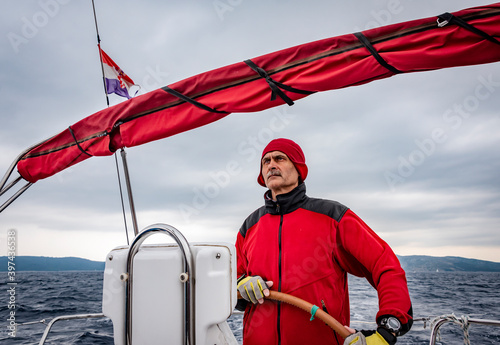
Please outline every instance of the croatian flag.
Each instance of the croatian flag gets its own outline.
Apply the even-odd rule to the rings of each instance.
[[[123,72],[123,70],[99,47],[102,60],[104,73],[104,77],[106,82],[106,90],[107,94],[115,93],[120,96],[130,99],[131,97],[129,94],[130,87],[134,86],[135,84],[131,78]]]

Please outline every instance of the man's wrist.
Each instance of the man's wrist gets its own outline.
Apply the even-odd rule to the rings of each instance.
[[[396,344],[397,339],[396,335],[392,332],[381,326],[377,328],[377,332],[386,340],[389,345],[393,345]]]

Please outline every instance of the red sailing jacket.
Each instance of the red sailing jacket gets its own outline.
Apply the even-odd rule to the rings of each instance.
[[[278,195],[276,203],[266,196],[265,205],[254,212],[244,222],[237,236],[237,277],[259,275],[265,280],[275,282],[271,289],[294,295],[322,308],[344,325],[349,325],[350,319],[347,273],[366,278],[378,292],[379,308],[376,318],[391,315],[396,316],[403,324],[403,333],[410,329],[412,321],[412,309],[405,274],[391,248],[366,225],[361,219],[345,206],[333,201],[310,198],[305,194],[306,189],[303,183],[288,194]],[[267,300],[261,305],[247,304],[244,317],[243,341],[245,345],[289,344],[342,344],[343,340],[319,319],[310,320],[310,315],[292,306]]]

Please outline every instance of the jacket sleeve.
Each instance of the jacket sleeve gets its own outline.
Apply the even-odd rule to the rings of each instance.
[[[243,248],[244,238],[239,230],[238,232],[236,242],[237,264],[237,280],[243,276],[247,275],[247,261],[245,256],[243,253]],[[244,311],[248,303],[245,299],[239,299],[237,302],[236,309],[240,311]]]
[[[360,277],[365,277],[377,291],[379,302],[379,309],[376,318],[378,324],[382,317],[390,315],[397,317],[402,325],[402,334],[406,333],[412,326],[412,308],[405,273],[392,249],[366,224],[352,211],[348,210],[337,225],[336,240],[339,245],[336,249],[336,257],[340,264],[347,272]]]
[[[238,232],[236,243],[237,265],[237,278],[239,278],[243,275],[247,275],[247,261],[243,251],[244,238],[241,233],[242,232]]]

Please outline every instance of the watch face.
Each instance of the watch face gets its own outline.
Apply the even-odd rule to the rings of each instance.
[[[397,318],[391,317],[390,316],[387,320],[387,327],[391,330],[397,332],[400,330],[401,326],[400,322]]]

